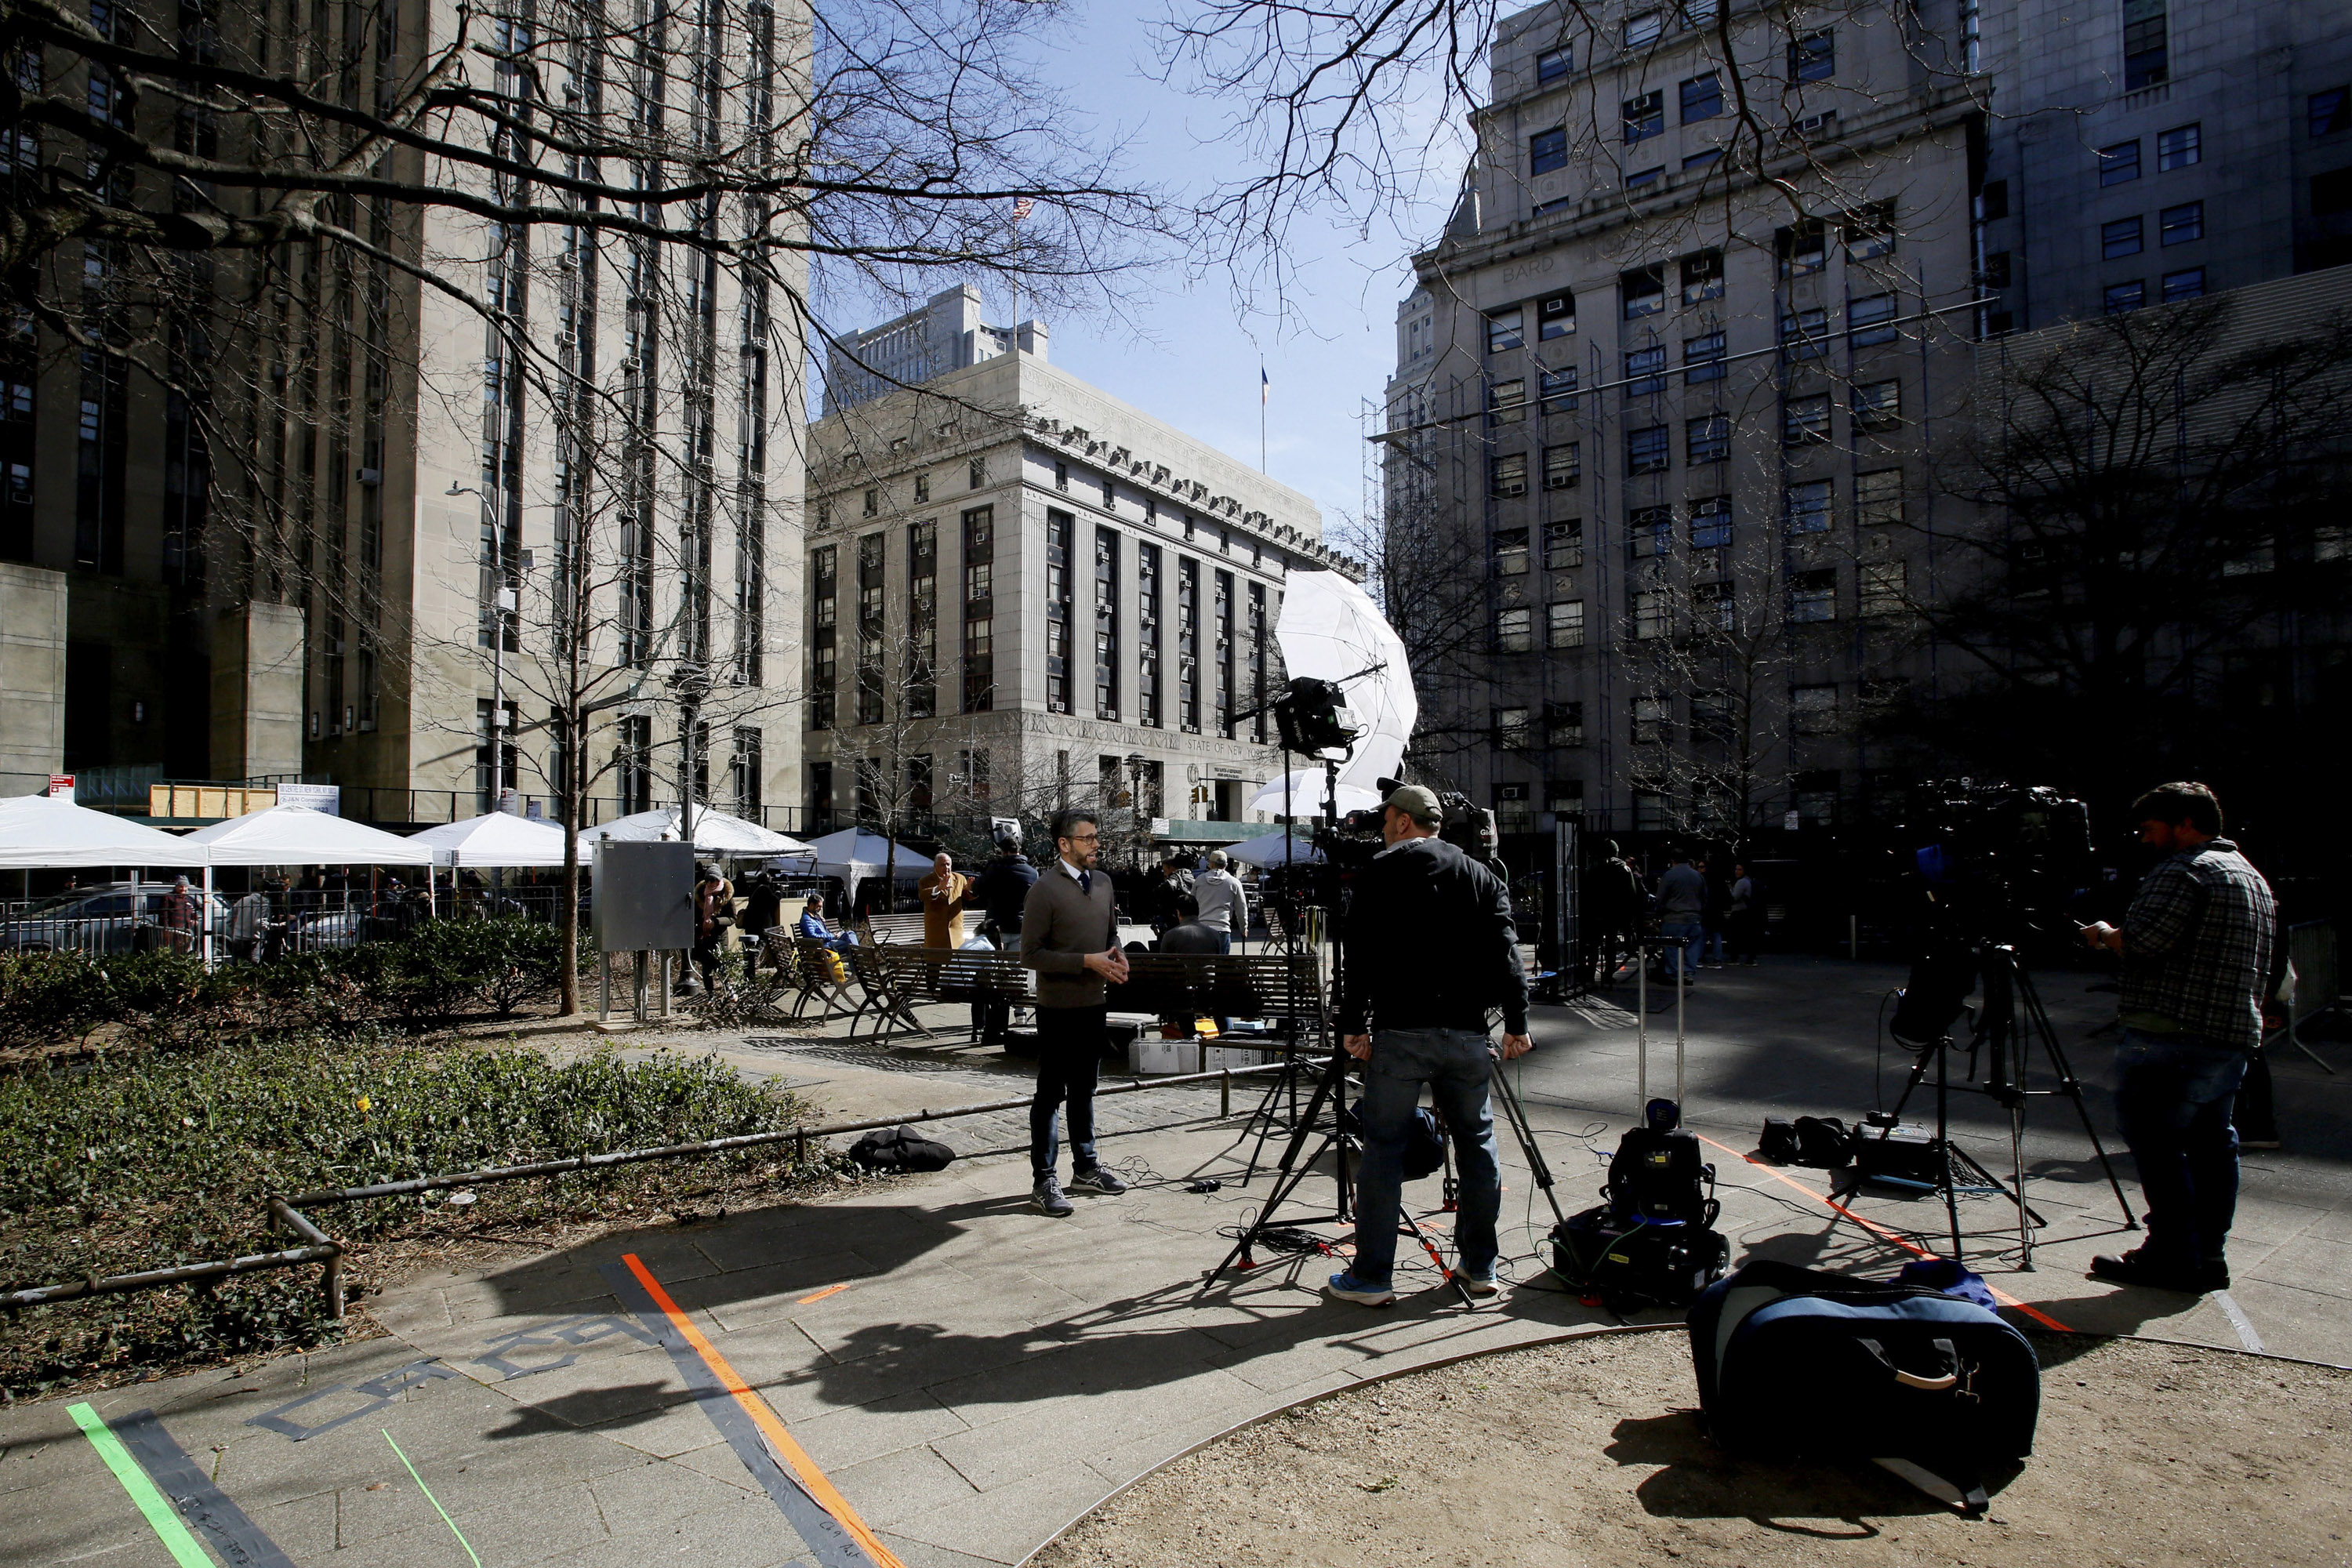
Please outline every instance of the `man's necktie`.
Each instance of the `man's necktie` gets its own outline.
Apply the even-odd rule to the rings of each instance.
[[[1090,896],[1091,889],[1091,872],[1083,870],[1079,873],[1079,879],[1083,894]]]

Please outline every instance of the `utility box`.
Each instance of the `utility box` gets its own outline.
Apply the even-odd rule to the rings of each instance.
[[[602,953],[685,951],[694,946],[694,847],[681,842],[620,842],[602,840],[596,844],[593,864],[593,926],[597,950]]]

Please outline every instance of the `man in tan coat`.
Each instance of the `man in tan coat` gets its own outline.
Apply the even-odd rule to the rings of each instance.
[[[932,871],[919,883],[925,931],[924,945],[928,948],[961,948],[964,940],[962,914],[970,900],[973,879],[954,871],[951,855],[942,852],[935,857]]]

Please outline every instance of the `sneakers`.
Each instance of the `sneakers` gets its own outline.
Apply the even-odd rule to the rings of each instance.
[[[1116,1196],[1129,1190],[1129,1184],[1105,1167],[1097,1165],[1074,1173],[1070,1186],[1072,1192]]]
[[[1450,1279],[1474,1298],[1485,1299],[1496,1296],[1501,1289],[1498,1280],[1491,1272],[1483,1278],[1456,1268],[1450,1273]]]
[[[2226,1288],[2228,1275],[2225,1265],[2219,1269],[2220,1285],[2210,1283],[2213,1271],[2210,1266],[2184,1268],[2150,1257],[2144,1247],[2118,1257],[2100,1256],[2094,1258],[2089,1272],[2092,1277],[2120,1284],[2197,1294],[2210,1289]]]
[[[1052,1217],[1069,1217],[1074,1212],[1074,1206],[1064,1194],[1056,1178],[1050,1174],[1036,1183],[1033,1189],[1031,1205],[1040,1213]]]
[[[1383,1307],[1393,1303],[1396,1298],[1393,1289],[1387,1285],[1370,1285],[1357,1279],[1350,1273],[1341,1272],[1329,1277],[1327,1288],[1328,1294],[1335,1300],[1372,1307]]]

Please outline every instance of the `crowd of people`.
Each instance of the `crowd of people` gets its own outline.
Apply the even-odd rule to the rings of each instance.
[[[1691,984],[1690,975],[1701,969],[1757,964],[1766,913],[1759,882],[1746,863],[1689,847],[1671,851],[1658,874],[1651,877],[1612,839],[1584,880],[1582,918],[1595,984],[1608,984],[1639,959],[1639,939],[1654,926],[1663,942],[1652,973],[1661,982]]]

